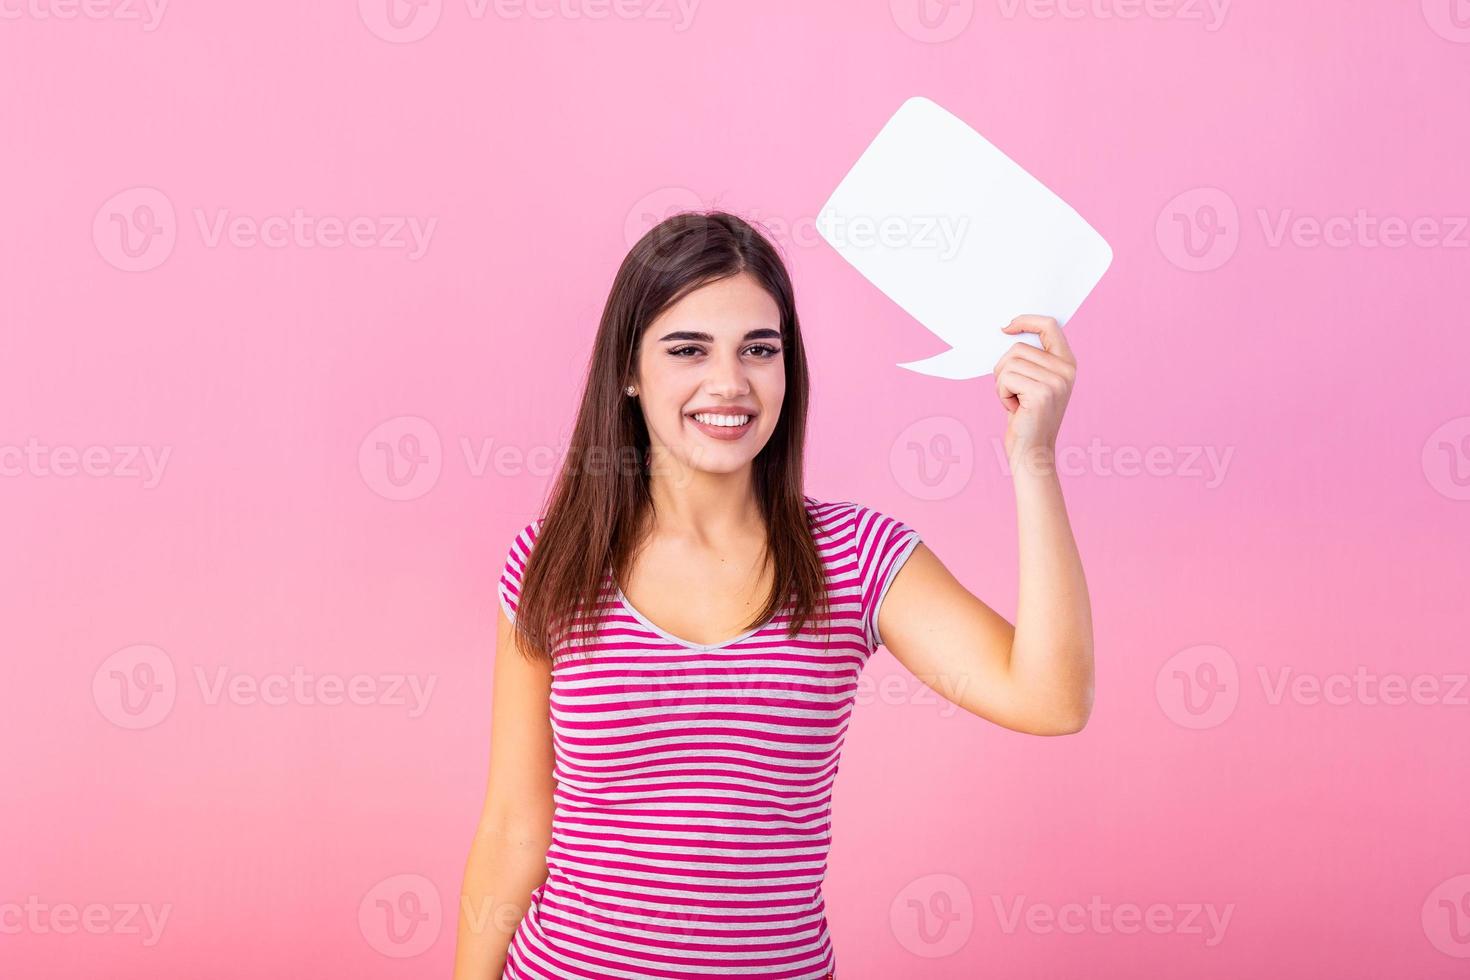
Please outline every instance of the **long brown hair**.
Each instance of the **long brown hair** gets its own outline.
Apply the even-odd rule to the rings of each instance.
[[[559,472],[523,575],[515,625],[525,654],[549,660],[579,627],[595,629],[602,619],[598,604],[605,575],[612,569],[616,581],[625,582],[645,519],[652,506],[647,465],[650,438],[638,401],[626,395],[623,387],[631,382],[643,333],[662,311],[696,288],[746,271],[758,280],[779,306],[786,389],[778,420],[769,440],[753,460],[753,484],[767,529],[767,562],[774,561],[774,587],[765,604],[745,632],[769,620],[790,600],[792,611],[787,637],[795,638],[821,608],[824,620],[829,612],[825,572],[808,518],[802,485],[809,375],[790,277],[779,254],[767,238],[740,217],[721,211],[677,213],[654,226],[632,247],[619,268],[603,311],[566,460]]]

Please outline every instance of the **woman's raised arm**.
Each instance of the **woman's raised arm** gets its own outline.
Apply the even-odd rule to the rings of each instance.
[[[1001,359],[995,370],[997,394],[1009,414],[1005,442],[1016,496],[1019,545],[1018,617],[1015,627],[961,585],[930,549],[920,544],[897,573],[878,612],[880,634],[891,653],[923,682],[960,707],[1012,730],[1039,735],[1069,734],[1084,728],[1094,701],[1094,660],[1090,602],[1080,557],[1069,523],[1055,465],[1056,438],[1076,373],[1076,361],[1054,318],[1021,315],[1004,329],[1040,334],[1043,350],[1019,341]]]

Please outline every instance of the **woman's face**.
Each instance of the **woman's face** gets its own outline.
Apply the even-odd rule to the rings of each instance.
[[[655,461],[665,452],[686,468],[728,474],[750,464],[769,439],[779,418],[785,391],[784,356],[778,305],[753,276],[743,273],[697,288],[661,313],[642,334],[637,360],[637,396],[649,432]]]

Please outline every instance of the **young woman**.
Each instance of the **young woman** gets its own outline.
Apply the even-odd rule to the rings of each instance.
[[[1015,627],[962,587],[909,525],[854,502],[817,501],[802,491],[808,372],[789,276],[772,245],[741,218],[718,212],[670,217],[637,242],[620,268],[603,314],[568,457],[544,513],[514,536],[501,575],[488,791],[463,878],[455,972],[457,978],[832,978],[837,970],[821,890],[829,844],[830,794],[860,672],[880,643],[921,680],[964,709],[1015,731],[1053,736],[1081,730],[1093,704],[1091,613],[1084,577],[1050,459],[1075,374],[1075,361],[1055,321],[1026,315],[999,330],[1039,333],[1045,350],[1018,341],[996,366],[996,391],[1009,416],[1005,435],[1020,519],[1020,592]]]

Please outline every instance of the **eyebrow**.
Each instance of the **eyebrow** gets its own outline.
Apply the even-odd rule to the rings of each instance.
[[[713,342],[715,337],[707,333],[692,331],[675,331],[660,338],[658,342],[675,341],[690,341]],[[781,339],[781,331],[770,328],[761,328],[746,332],[743,341],[765,338]]]

